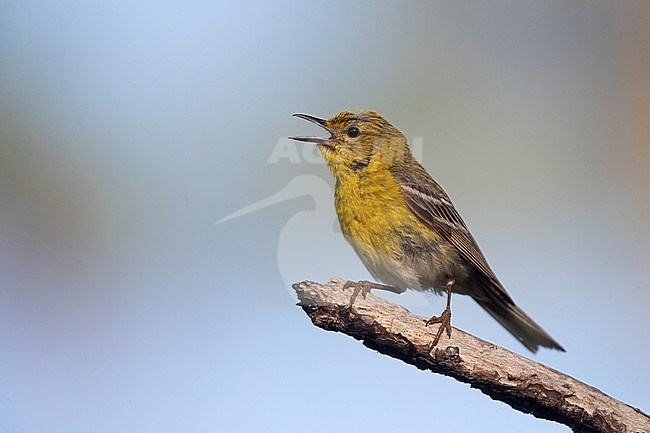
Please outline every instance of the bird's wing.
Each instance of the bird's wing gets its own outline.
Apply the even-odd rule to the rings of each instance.
[[[417,172],[403,170],[392,172],[400,185],[403,196],[411,211],[423,222],[455,247],[464,259],[490,281],[502,297],[510,300],[509,296],[488,264],[487,261],[467,227],[446,193],[426,172],[423,168],[419,167]]]

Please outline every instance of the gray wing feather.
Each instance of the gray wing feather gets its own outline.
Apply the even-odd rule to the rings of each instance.
[[[462,257],[477,270],[483,278],[479,280],[477,288],[484,293],[474,292],[470,294],[477,302],[523,344],[535,353],[540,345],[564,351],[563,347],[557,342],[518,307],[514,303],[489,266],[486,259],[444,190],[418,165],[414,172],[411,165],[408,170],[392,171],[400,185],[405,201],[414,214],[425,224],[438,233],[448,242],[455,247]]]
[[[446,193],[422,168],[416,181],[415,176],[400,172],[393,172],[401,187],[403,195],[408,206],[419,219],[438,233],[458,250],[462,257],[492,283],[492,291],[496,288],[499,296],[508,302],[513,302],[497,278],[467,227]]]
[[[518,307],[514,303],[491,269],[470,232],[445,192],[418,163],[415,170],[411,166],[406,170],[394,170],[393,174],[400,184],[404,199],[411,210],[419,219],[457,249],[463,259],[473,266],[480,276],[477,289],[470,294],[480,305],[531,351],[536,352],[540,345],[564,351],[563,347],[557,342]]]

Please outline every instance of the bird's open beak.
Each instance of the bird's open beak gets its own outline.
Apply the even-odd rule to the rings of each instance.
[[[330,128],[327,125],[326,120],[312,116],[304,114],[294,114],[293,116],[307,120],[320,126],[330,133],[330,137],[304,136],[293,136],[288,138],[299,141],[315,143],[319,145],[323,145],[330,148],[333,148],[332,140],[334,137],[334,135]]]

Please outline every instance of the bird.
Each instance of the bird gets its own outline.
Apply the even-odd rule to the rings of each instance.
[[[316,144],[335,179],[334,203],[341,231],[376,282],[366,281],[348,281],[343,289],[354,288],[348,305],[351,309],[358,294],[366,295],[372,288],[401,293],[407,290],[428,291],[447,296],[446,307],[442,313],[427,320],[426,325],[440,325],[429,347],[433,351],[444,331],[451,338],[451,305],[452,293],[467,295],[472,298],[530,351],[536,353],[540,346],[562,351],[566,350],[535,322],[517,305],[498,279],[448,195],[411,153],[406,136],[374,110],[345,110],[327,119],[305,114],[293,115],[316,124],[327,132],[328,136],[291,136],[293,140]]]

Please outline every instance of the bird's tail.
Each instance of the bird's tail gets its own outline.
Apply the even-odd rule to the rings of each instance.
[[[561,351],[566,350],[535,322],[521,309],[513,303],[497,298],[486,299],[486,298],[474,299],[482,307],[491,315],[516,338],[535,354],[540,346],[551,348]]]

